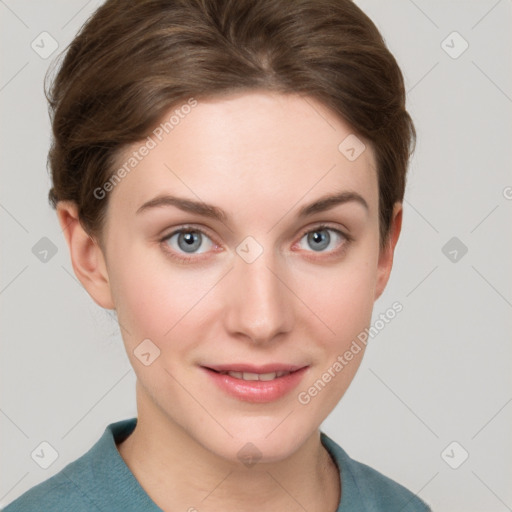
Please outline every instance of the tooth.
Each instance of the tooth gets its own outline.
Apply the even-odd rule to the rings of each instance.
[[[276,372],[272,372],[270,373],[260,374],[259,376],[259,380],[264,381],[269,381],[274,379],[275,377],[276,379]]]
[[[250,380],[255,381],[253,380],[258,380],[258,375],[257,373],[243,372],[243,377],[241,377],[245,380]]]
[[[249,372],[226,371],[222,371],[221,374],[227,374],[235,378],[244,380],[249,381],[254,381],[258,380],[263,381],[269,381],[282,376],[287,375],[292,372],[285,371],[269,372],[270,373],[260,374]]]

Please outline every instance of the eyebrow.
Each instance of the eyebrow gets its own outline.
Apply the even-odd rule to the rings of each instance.
[[[150,209],[168,206],[173,206],[187,212],[192,213],[222,221],[226,221],[228,217],[227,213],[219,207],[202,202],[165,194],[156,197],[146,202],[137,209],[136,214],[139,214]],[[367,210],[369,210],[368,204],[364,198],[356,192],[347,191],[336,194],[322,197],[309,204],[302,206],[298,213],[298,217],[301,218],[317,213],[329,210],[339,205],[354,202],[360,204]]]

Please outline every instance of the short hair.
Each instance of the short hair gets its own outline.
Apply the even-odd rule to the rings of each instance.
[[[354,134],[369,142],[375,153],[379,194],[379,231],[381,247],[388,241],[394,203],[403,201],[408,163],[416,142],[414,123],[405,108],[405,88],[401,70],[376,26],[364,12],[350,0],[107,0],[85,23],[69,46],[49,90],[45,87],[52,122],[53,138],[48,158],[52,182],[48,197],[53,208],[60,200],[73,200],[77,205],[80,222],[89,234],[100,238],[106,215],[108,199],[100,199],[92,192],[109,180],[115,170],[116,160],[123,148],[149,136],[153,128],[172,107],[192,97],[197,99],[261,90],[286,94],[293,93],[314,98],[349,124]]]

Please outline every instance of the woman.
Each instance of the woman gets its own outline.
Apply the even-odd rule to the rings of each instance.
[[[382,294],[391,272],[394,250],[400,233],[406,173],[415,131],[406,109],[402,72],[372,21],[350,0],[108,0],[86,23],[69,48],[48,95],[55,138],[49,155],[53,184],[49,197],[66,237],[75,274],[98,305],[116,312],[127,353],[137,377],[137,417],[109,425],[101,439],[83,456],[9,505],[5,511],[156,511],[195,510],[424,511],[430,508],[409,490],[351,457],[318,427],[343,396],[358,368],[365,350],[364,333],[370,323],[374,301]]]

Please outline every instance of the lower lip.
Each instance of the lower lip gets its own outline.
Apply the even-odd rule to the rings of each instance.
[[[227,374],[221,374],[207,368],[201,367],[219,387],[228,394],[240,400],[256,403],[264,403],[274,401],[284,396],[298,386],[308,368],[306,367],[281,377],[276,378],[270,381],[248,381],[235,378]]]

